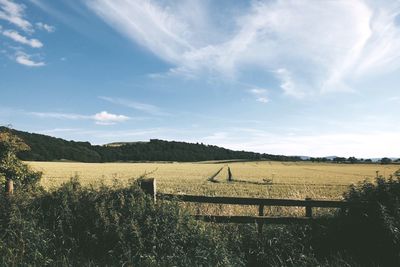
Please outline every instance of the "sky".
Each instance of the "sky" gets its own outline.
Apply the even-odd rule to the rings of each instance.
[[[119,141],[145,141],[153,138],[211,144],[233,149],[285,155],[380,157],[400,157],[400,1],[396,0],[334,0],[330,1],[308,0],[229,1],[195,0],[24,0],[0,0],[0,125],[11,125],[15,129],[49,135],[70,140],[89,141],[95,145]]]

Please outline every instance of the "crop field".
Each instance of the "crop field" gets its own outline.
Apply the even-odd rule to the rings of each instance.
[[[77,176],[82,184],[88,186],[110,185],[117,184],[122,185],[127,184],[129,180],[137,178],[143,175],[157,179],[157,191],[164,193],[218,196],[236,196],[249,197],[302,199],[309,197],[316,199],[341,199],[343,194],[347,190],[349,185],[368,179],[372,182],[378,171],[380,175],[389,176],[400,168],[396,165],[364,164],[343,164],[296,162],[275,162],[263,161],[261,162],[230,162],[226,163],[212,162],[190,163],[82,163],[60,162],[28,162],[32,167],[43,172],[42,185],[49,190],[67,181],[72,177]],[[190,204],[184,204],[204,214],[256,214],[256,207],[248,207],[228,205]],[[276,207],[266,211],[275,214],[301,214],[305,212],[300,208],[294,208]],[[228,167],[232,173],[233,181],[228,183]]]

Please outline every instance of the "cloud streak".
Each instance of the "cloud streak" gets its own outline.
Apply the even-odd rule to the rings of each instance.
[[[137,110],[143,112],[153,115],[160,116],[164,116],[169,114],[164,112],[158,107],[150,104],[138,102],[126,99],[120,98],[110,97],[100,96],[99,98],[103,100],[114,104],[119,105]]]
[[[16,31],[10,30],[5,30],[4,32],[3,30],[3,35],[11,39],[16,42],[30,46],[33,48],[39,48],[43,47],[43,43],[37,39],[31,38],[33,39],[28,39],[28,38],[22,35]]]
[[[132,118],[129,117],[124,115],[119,115],[110,113],[106,111],[102,111],[93,115],[86,115],[70,113],[45,112],[30,112],[29,114],[36,117],[43,118],[59,119],[76,120],[91,120],[95,122],[95,124],[102,125],[115,125],[113,124],[124,122]]]
[[[173,64],[170,74],[194,77],[204,74],[217,74],[229,79],[240,79],[242,71],[250,69],[261,71],[277,80],[283,93],[289,96],[300,98],[312,94],[340,91],[351,91],[353,83],[365,76],[375,73],[390,72],[400,67],[400,30],[395,21],[400,12],[399,2],[389,1],[374,2],[365,0],[343,1],[254,1],[247,7],[236,10],[236,15],[232,20],[229,13],[223,13],[225,19],[230,23],[229,27],[220,23],[205,25],[204,21],[210,21],[211,10],[204,1],[191,1],[183,11],[176,2],[168,1],[88,0],[87,4],[96,14],[122,34],[151,51],[162,59]],[[196,4],[201,12],[190,12]],[[218,34],[219,38],[209,38]],[[262,83],[261,87],[271,86]],[[204,27],[208,30],[206,35]]]

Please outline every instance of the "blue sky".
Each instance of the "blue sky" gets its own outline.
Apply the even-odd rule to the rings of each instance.
[[[287,155],[381,157],[385,156],[400,157],[400,128],[398,117],[400,110],[400,1],[354,1],[227,1],[195,0],[179,1],[159,0],[81,0],[73,1],[51,0],[0,0],[0,124],[11,124],[17,129],[100,144],[116,141],[133,141],[154,138],[214,144],[234,149]]]

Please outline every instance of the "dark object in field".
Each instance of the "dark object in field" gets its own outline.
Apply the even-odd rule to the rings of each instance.
[[[222,171],[224,167],[221,167],[217,172],[210,177],[209,176],[208,181],[216,183],[219,182],[215,180],[215,177]]]
[[[233,181],[233,178],[232,173],[230,169],[230,167],[228,167],[228,180],[229,182]]]

